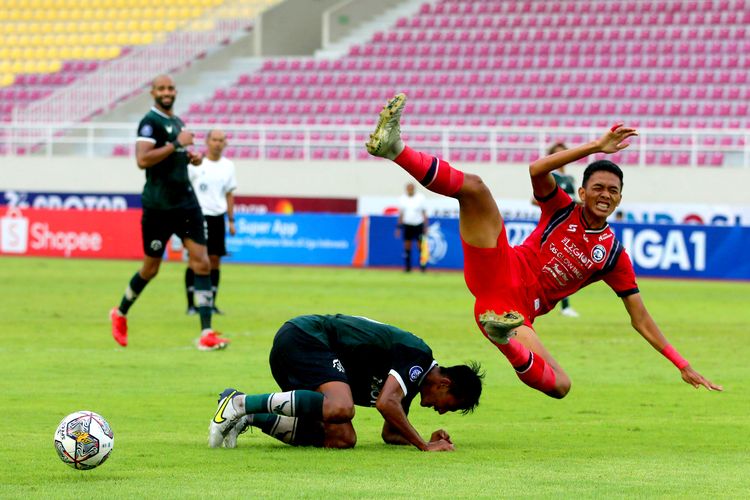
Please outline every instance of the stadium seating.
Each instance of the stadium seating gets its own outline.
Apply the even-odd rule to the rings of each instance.
[[[618,119],[648,128],[747,128],[750,124],[748,116],[750,53],[750,0],[702,0],[692,1],[640,0],[633,9],[618,3],[580,0],[445,0],[423,4],[417,16],[399,19],[391,29],[375,34],[367,43],[352,47],[346,56],[332,60],[278,58],[267,61],[259,72],[244,75],[231,87],[217,89],[212,100],[191,105],[186,121],[206,123],[228,113],[230,123],[267,124],[358,124],[377,113],[383,101],[395,92],[404,91],[413,99],[406,121],[412,125],[502,127],[525,126],[604,127]],[[678,150],[684,142],[660,145],[664,150],[648,160],[680,165],[691,160]],[[471,148],[476,139],[488,143],[488,136],[462,136],[463,147],[455,156],[476,161],[493,160]],[[523,141],[510,152],[509,159],[527,161],[539,153],[540,145]],[[313,156],[349,158],[350,148],[334,137],[327,151],[315,152]],[[285,157],[288,146],[279,144],[272,156]],[[504,145],[498,138],[495,159],[501,158]],[[716,154],[707,157],[705,164],[721,163]],[[626,160],[639,160],[627,154]],[[243,154],[243,145],[235,153]]]
[[[156,6],[145,0],[95,0],[84,2],[77,0],[10,0],[0,3],[0,120],[10,121],[12,107],[45,97],[62,86],[69,85],[82,76],[98,69],[101,64],[129,53],[135,47],[163,41],[169,33],[179,29],[198,30],[210,29],[214,21],[221,18],[207,16],[226,0],[183,0],[173,5]],[[220,11],[223,16],[255,16],[259,9],[279,0],[240,0]]]

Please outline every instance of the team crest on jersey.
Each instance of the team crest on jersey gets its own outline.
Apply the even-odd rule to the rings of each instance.
[[[153,134],[153,128],[148,124],[144,124],[141,128],[139,134],[140,136],[147,137],[151,137]]]
[[[603,245],[597,244],[592,250],[592,260],[597,263],[601,263],[605,259],[607,251]]]
[[[419,378],[421,375],[423,371],[421,367],[419,366],[413,366],[409,371],[409,377],[412,382],[416,382]]]
[[[162,242],[158,240],[152,240],[150,244],[150,248],[154,251],[158,251],[162,249]]]

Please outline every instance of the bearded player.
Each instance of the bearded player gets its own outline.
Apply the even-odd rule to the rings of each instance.
[[[635,330],[650,344],[678,368],[684,381],[692,386],[721,391],[722,387],[703,377],[670,345],[647,310],[640,295],[631,261],[607,223],[607,219],[620,204],[624,175],[618,166],[607,160],[595,161],[585,169],[582,186],[578,191],[582,204],[578,206],[557,184],[550,172],[595,153],[614,153],[628,146],[627,139],[638,134],[635,129],[616,124],[599,139],[572,149],[561,151],[536,161],[529,168],[534,195],[543,212],[536,228],[523,244],[513,247],[509,245],[500,213],[491,193],[480,177],[454,169],[444,160],[410,149],[401,141],[399,120],[406,101],[405,94],[397,94],[382,110],[377,127],[365,146],[370,154],[394,161],[428,189],[459,200],[459,227],[464,253],[464,275],[468,288],[475,298],[474,317],[481,331],[505,356],[525,384],[555,398],[563,398],[570,391],[571,379],[543,345],[533,327],[533,319],[552,310],[559,300],[594,282],[602,280],[621,298]]]

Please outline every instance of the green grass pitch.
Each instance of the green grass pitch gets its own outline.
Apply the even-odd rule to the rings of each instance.
[[[404,274],[398,271],[288,267],[224,266],[218,303],[228,315],[215,318],[215,327],[234,341],[225,352],[197,352],[192,343],[198,332],[198,318],[184,315],[183,264],[167,263],[130,312],[130,347],[122,349],[111,338],[107,311],[116,304],[139,262],[0,258],[0,406],[3,415],[0,473],[0,498],[357,498],[642,497],[709,498],[746,497],[750,489],[750,332],[750,286],[746,283],[640,280],[644,301],[669,339],[702,374],[726,387],[723,394],[694,389],[681,381],[678,371],[632,330],[621,302],[603,283],[588,288],[571,299],[582,318],[567,319],[554,312],[536,322],[537,331],[573,380],[573,389],[565,400],[549,399],[521,384],[499,352],[481,336],[472,320],[472,302],[460,273]],[[409,418],[424,436],[441,427],[451,434],[457,449],[454,453],[424,454],[411,447],[387,446],[380,440],[381,418],[375,409],[357,407],[358,444],[354,450],[320,450],[288,447],[256,431],[242,436],[237,450],[207,449],[207,428],[219,391],[230,385],[250,393],[276,390],[267,364],[271,338],[283,321],[298,314],[338,312],[363,315],[402,327],[426,339],[441,365],[476,359],[487,369],[486,384],[479,408],[473,415],[440,415],[414,404]],[[99,469],[77,472],[59,461],[53,447],[53,433],[62,416],[82,408],[102,413],[115,430],[115,446],[111,459]]]

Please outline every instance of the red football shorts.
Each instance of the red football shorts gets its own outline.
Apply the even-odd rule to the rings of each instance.
[[[514,249],[509,245],[504,229],[498,238],[496,248],[479,248],[471,246],[462,240],[462,244],[464,255],[464,277],[468,288],[475,298],[474,313],[476,322],[485,335],[478,319],[479,315],[489,310],[499,314],[513,310],[522,314],[525,319],[524,324],[531,327],[533,319],[533,312],[528,295],[530,291],[530,280],[524,279],[523,272],[525,268]]]

